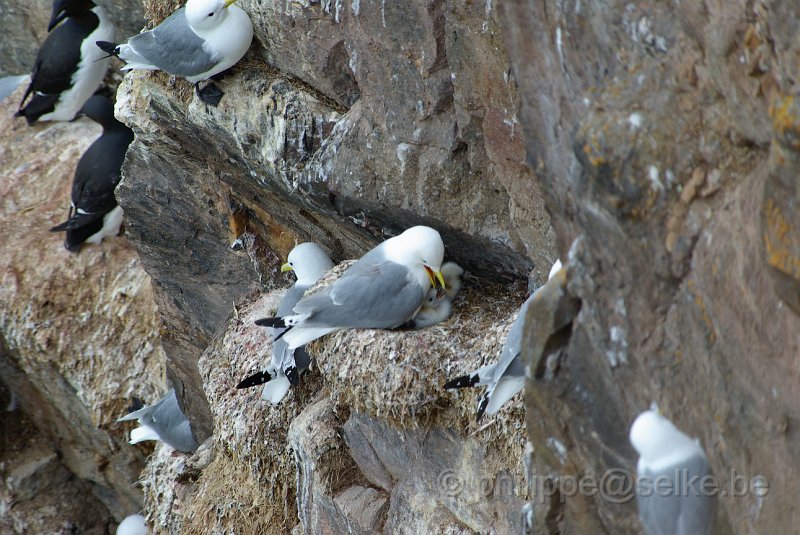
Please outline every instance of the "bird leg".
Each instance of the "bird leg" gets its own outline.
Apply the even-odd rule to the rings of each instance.
[[[199,86],[200,82],[194,84],[197,95],[202,101],[214,107],[218,106],[224,93],[217,85],[210,81],[202,90]]]

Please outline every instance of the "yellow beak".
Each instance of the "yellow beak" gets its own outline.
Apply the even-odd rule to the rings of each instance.
[[[293,267],[288,263],[284,263],[281,267],[280,271],[283,272],[293,271]]]
[[[238,0],[225,0],[225,5],[226,9],[228,7],[237,1]]]
[[[424,267],[428,276],[432,286],[435,288],[437,279],[441,284],[441,288],[443,289],[446,287],[444,278],[440,271],[434,271],[426,265]]]

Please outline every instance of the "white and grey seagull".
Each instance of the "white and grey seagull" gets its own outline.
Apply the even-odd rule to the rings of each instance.
[[[640,455],[637,465],[637,499],[640,520],[647,535],[708,535],[712,534],[716,510],[716,490],[710,482],[711,472],[706,456],[699,442],[679,430],[655,408],[642,412],[635,420],[630,431],[630,442]]]
[[[188,0],[185,6],[177,10],[154,29],[139,34],[118,45],[105,41],[98,41],[97,46],[110,55],[115,55],[127,63],[122,70],[138,69],[151,70],[161,70],[170,74],[184,77],[193,84],[201,100],[214,106],[218,105],[223,93],[215,84],[209,83],[201,90],[198,84],[226,70],[239,61],[249,49],[253,35],[252,23],[248,15],[240,8],[233,5],[237,0]]]
[[[499,360],[494,363],[484,366],[468,374],[453,379],[442,385],[446,389],[457,389],[476,386],[483,386],[487,387],[478,404],[477,415],[479,421],[485,412],[490,415],[495,414],[500,408],[523,388],[526,379],[524,366],[520,354],[525,319],[529,307],[536,297],[538,289],[523,303],[503,345]],[[550,279],[558,272],[555,263],[549,275]],[[556,263],[560,267],[560,259]]]
[[[433,286],[429,289],[422,306],[415,316],[406,324],[410,329],[419,329],[434,325],[448,319],[452,312],[452,303],[462,286],[461,278],[464,271],[456,262],[445,262],[440,269],[446,285],[442,288]]]
[[[401,326],[415,315],[422,305],[429,288],[438,281],[444,286],[444,280],[440,271],[444,252],[444,245],[438,232],[427,226],[415,226],[375,247],[346,270],[333,284],[311,295],[303,297],[292,310],[292,314],[257,320],[256,325],[287,329],[281,336],[291,350],[327,334],[342,329],[358,328],[371,329],[391,329]]]
[[[191,430],[190,423],[180,408],[176,396],[175,390],[171,389],[163,398],[153,404],[134,411],[117,419],[118,422],[123,421],[138,420],[140,427],[132,430],[130,444],[135,444],[139,442],[150,440],[161,440],[177,450],[184,452],[194,452],[198,447]]]
[[[236,388],[246,388],[266,383],[262,392],[262,398],[276,405],[284,398],[290,387],[298,384],[299,374],[310,366],[310,357],[303,346],[291,350],[284,338],[278,338],[286,329],[272,328],[273,344],[272,359],[266,369],[250,376],[241,381]],[[297,245],[289,254],[286,262],[281,268],[281,272],[294,271],[298,280],[285,293],[278,307],[276,314],[280,316],[291,314],[294,307],[308,290],[326,273],[335,265],[319,245],[310,242]]]

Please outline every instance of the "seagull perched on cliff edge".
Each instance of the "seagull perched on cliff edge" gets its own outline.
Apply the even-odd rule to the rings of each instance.
[[[25,118],[30,125],[38,121],[70,121],[98,88],[109,66],[109,62],[95,46],[96,40],[113,40],[115,31],[103,8],[88,0],[55,0],[48,29],[49,33],[37,54],[31,75],[30,82],[21,102],[16,116]]]
[[[176,11],[155,28],[132,37],[125,43],[117,45],[111,42],[99,40],[96,45],[110,55],[115,55],[127,63],[122,70],[138,69],[157,70],[184,77],[193,84],[201,100],[213,106],[218,105],[224,93],[214,83],[209,83],[201,90],[198,83],[230,68],[242,58],[249,48],[253,37],[252,23],[248,15],[239,7],[231,5],[238,0],[188,0],[185,6]]]
[[[705,480],[711,477],[711,471],[704,452],[697,439],[693,439],[679,430],[655,408],[642,412],[635,420],[630,431],[630,441],[640,456],[637,466],[637,499],[640,520],[647,535],[708,535],[712,534],[716,508],[716,492],[710,492]]]
[[[502,406],[523,388],[525,381],[525,370],[520,356],[522,336],[526,317],[529,306],[536,298],[538,289],[523,303],[502,347],[500,358],[497,362],[482,367],[470,373],[451,380],[442,386],[446,389],[457,389],[476,386],[487,386],[486,392],[481,396],[478,404],[477,419],[480,420],[484,413],[491,415],[496,413]],[[548,277],[552,278],[557,272],[555,263]],[[560,259],[556,263],[560,266]]]
[[[122,209],[117,204],[113,193],[121,178],[121,169],[128,147],[135,137],[133,131],[114,117],[114,107],[110,100],[104,96],[94,95],[84,105],[81,112],[104,128],[102,134],[86,151],[81,157],[74,175],[71,196],[71,201],[68,220],[51,228],[51,232],[66,231],[64,245],[68,251],[77,252],[84,242],[98,244],[106,237],[116,236],[119,232],[123,216]]]
[[[310,363],[310,357],[303,346],[290,350],[286,341],[282,338],[276,339],[286,329],[274,328],[270,330],[273,336],[273,348],[271,364],[264,371],[251,375],[239,383],[236,388],[246,388],[266,383],[262,392],[262,398],[276,405],[284,398],[290,386],[298,384],[299,372],[306,370]],[[303,296],[320,278],[335,265],[320,246],[314,243],[303,243],[296,246],[288,255],[287,262],[281,268],[281,272],[294,271],[297,277],[295,284],[288,289],[281,301],[276,314],[280,316],[288,315]]]
[[[164,397],[155,403],[132,412],[117,419],[118,422],[134,420],[138,420],[140,427],[132,430],[130,444],[134,444],[148,440],[161,440],[177,450],[185,452],[194,452],[198,447],[191,430],[190,423],[180,408],[174,389],[171,389]]]
[[[293,309],[294,314],[256,320],[257,325],[287,329],[282,335],[291,350],[329,333],[346,328],[387,329],[399,327],[414,316],[422,305],[429,288],[438,280],[444,287],[445,283],[440,271],[444,252],[444,245],[438,232],[427,226],[415,226],[375,247],[351,266],[331,285],[310,296],[303,297]]]

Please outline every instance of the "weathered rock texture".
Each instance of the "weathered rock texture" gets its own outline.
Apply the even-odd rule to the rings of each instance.
[[[294,528],[305,533],[409,533],[518,532],[520,511],[526,497],[521,456],[525,441],[520,395],[484,428],[475,423],[476,394],[470,392],[454,398],[439,386],[465,366],[477,367],[488,356],[497,355],[522,298],[519,293],[498,293],[498,288],[485,288],[480,292],[466,289],[451,320],[430,329],[416,332],[359,331],[338,333],[310,348],[320,365],[302,377],[302,383],[277,407],[260,400],[260,388],[241,391],[232,388],[242,378],[259,369],[272,350],[269,334],[253,322],[276,308],[283,291],[275,291],[237,308],[236,316],[208,348],[198,364],[214,418],[214,437],[193,457],[168,457],[161,452],[143,476],[150,522],[158,532],[201,532],[286,533]],[[476,315],[474,309],[484,306],[487,312]]]
[[[517,528],[522,498],[533,502],[526,519],[534,533],[639,533],[634,503],[628,496],[578,492],[569,478],[600,477],[612,469],[632,470],[636,459],[627,439],[629,423],[654,400],[684,430],[699,437],[724,489],[737,478],[765,477],[769,493],[722,497],[718,533],[792,533],[797,525],[798,401],[796,365],[800,274],[797,204],[800,108],[796,100],[799,10],[795,2],[624,2],[550,1],[266,2],[241,0],[257,31],[253,49],[219,84],[226,93],[218,109],[202,105],[186,82],[150,72],[128,74],[118,93],[117,114],[137,131],[117,195],[127,214],[128,236],[153,280],[169,368],[199,439],[212,436],[195,456],[172,456],[162,447],[144,473],[148,518],[158,531],[319,532],[506,532]],[[527,400],[527,492],[496,490],[505,473],[517,484],[522,471],[519,401],[480,429],[471,420],[476,394],[448,395],[437,388],[444,377],[468,371],[496,352],[522,296],[509,291],[504,299],[473,279],[453,320],[423,333],[339,333],[311,347],[318,364],[279,407],[263,406],[257,392],[236,392],[234,383],[260,366],[270,349],[268,338],[251,320],[275,306],[278,281],[277,266],[297,239],[319,241],[337,260],[356,257],[378,241],[418,222],[441,230],[449,255],[481,279],[542,281],[557,249],[569,268],[527,327],[525,355],[533,372]],[[147,14],[157,23],[181,2],[150,0]]]
[[[128,214],[129,237],[154,281],[158,303],[166,324],[165,349],[175,380],[186,388],[182,395],[197,433],[203,438],[211,433],[211,419],[195,362],[228,316],[233,303],[255,289],[269,287],[280,261],[297,239],[312,239],[331,249],[336,259],[357,257],[378,241],[416,223],[430,223],[442,232],[449,256],[480,277],[508,280],[527,276],[532,268],[540,281],[553,260],[552,236],[534,175],[525,165],[522,139],[515,111],[517,104],[515,84],[502,49],[494,11],[452,9],[443,2],[264,4],[242,1],[240,6],[249,12],[256,28],[256,45],[220,84],[226,94],[219,108],[210,108],[196,98],[185,80],[170,81],[164,74],[136,73],[127,76],[118,94],[117,114],[137,132],[125,165],[125,179],[118,189],[119,201]],[[168,14],[172,3],[150,2],[149,9],[158,18]],[[238,239],[238,251],[229,247]]]
[[[5,0],[0,7],[0,28],[3,38],[0,42],[0,76],[30,73],[39,47],[47,35],[47,26],[50,19],[53,0]],[[96,0],[95,3],[105,8],[117,28],[118,39],[138,33],[145,23],[142,2],[138,0]]]
[[[505,40],[519,87],[528,163],[538,170],[563,256],[569,249],[570,291],[582,304],[558,372],[551,381],[535,380],[529,385],[528,428],[533,443],[532,472],[540,477],[598,476],[615,467],[633,470],[635,458],[626,438],[631,420],[654,400],[679,427],[700,439],[721,485],[729,489],[735,474],[748,480],[761,474],[770,483],[768,496],[722,497],[718,533],[771,533],[795,531],[799,518],[796,506],[798,460],[797,331],[800,326],[797,310],[797,108],[796,101],[798,4],[791,2],[718,3],[540,2],[516,1],[499,3]],[[565,495],[536,500],[535,533],[638,533],[634,503]],[[546,438],[551,436],[567,447],[564,459],[547,454]]]
[[[114,420],[125,412],[131,394],[150,400],[164,390],[164,358],[158,337],[159,321],[150,282],[137,256],[122,237],[107,240],[100,246],[87,246],[77,255],[65,251],[62,235],[47,230],[67,217],[72,178],[79,156],[101,131],[97,125],[85,119],[70,123],[50,123],[32,128],[13,117],[21,89],[0,104],[0,200],[0,227],[4,229],[0,250],[0,378],[16,399],[21,410],[0,413],[2,420],[16,420],[23,413],[37,427],[40,446],[31,448],[27,485],[52,488],[56,481],[65,481],[64,489],[54,491],[59,497],[72,488],[86,506],[67,508],[78,496],[56,507],[65,515],[48,525],[54,530],[60,521],[87,529],[119,520],[141,508],[142,492],[133,486],[145,459],[142,451],[127,444],[127,430]],[[21,468],[23,456],[8,461],[7,484]],[[16,517],[16,507],[33,509],[25,499],[10,506],[11,519]],[[28,529],[41,532],[33,519]],[[3,437],[7,441],[16,441],[14,433]],[[35,503],[44,506],[45,500],[38,496]]]

